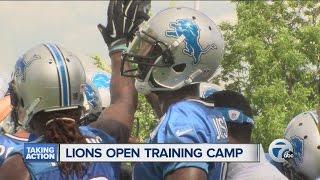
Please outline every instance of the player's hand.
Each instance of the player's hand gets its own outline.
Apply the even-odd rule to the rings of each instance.
[[[126,50],[127,43],[131,41],[133,37],[135,32],[138,30],[138,26],[144,21],[150,19],[148,14],[151,6],[151,0],[144,0],[116,1],[114,0],[109,2],[108,11],[107,26],[105,27],[99,23],[98,28],[102,35],[106,44],[108,45],[109,51],[110,54],[114,52]]]

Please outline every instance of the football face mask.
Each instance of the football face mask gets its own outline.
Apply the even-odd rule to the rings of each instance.
[[[133,77],[137,78],[139,80],[143,81],[149,79],[153,68],[156,67],[170,67],[173,63],[173,57],[171,52],[166,44],[160,41],[157,41],[155,38],[143,31],[136,33],[136,36],[130,45],[129,44],[128,52],[123,53],[122,57],[121,74],[122,76]],[[125,62],[128,62],[130,65],[130,69],[125,70],[124,65]]]

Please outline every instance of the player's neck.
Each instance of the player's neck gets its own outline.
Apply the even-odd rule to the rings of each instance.
[[[175,91],[160,91],[156,92],[158,99],[159,105],[162,112],[162,115],[166,112],[170,105],[176,103],[185,99],[197,99],[196,92],[198,88],[198,86],[196,85],[191,85],[187,86]]]
[[[161,110],[163,113],[162,115],[166,112],[170,105],[174,104],[180,101],[182,101],[186,99],[197,99],[197,97],[192,95],[177,95],[161,96],[160,94],[159,99],[159,103]]]

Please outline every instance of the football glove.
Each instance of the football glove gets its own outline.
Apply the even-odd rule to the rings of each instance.
[[[108,15],[107,19],[107,23],[106,27],[100,24],[99,23],[98,28],[102,35],[104,40],[107,45],[109,49],[109,54],[114,52],[126,50],[128,43],[134,38],[134,33],[138,30],[138,26],[144,21],[148,20],[149,16],[148,14],[150,10],[151,4],[150,0],[132,0],[128,1],[110,1],[109,3],[107,15]]]

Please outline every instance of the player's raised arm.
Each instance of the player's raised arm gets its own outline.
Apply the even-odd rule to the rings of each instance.
[[[108,45],[109,53],[111,60],[112,73],[111,82],[111,103],[110,107],[104,110],[101,114],[99,120],[89,125],[101,129],[116,138],[117,142],[127,142],[134,117],[134,115],[137,105],[137,93],[135,89],[133,79],[121,76],[120,70],[121,64],[121,58],[122,52],[126,50],[129,42],[133,37],[135,32],[143,21],[149,19],[148,13],[150,6],[150,1],[110,1],[108,9],[108,19],[106,27],[100,24],[98,26],[106,44]],[[128,69],[127,63],[123,65],[124,69]]]

